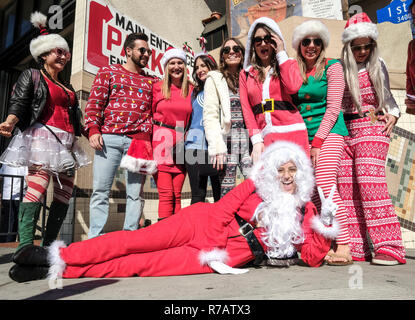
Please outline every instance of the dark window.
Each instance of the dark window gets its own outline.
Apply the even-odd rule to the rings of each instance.
[[[31,14],[34,10],[34,0],[30,0],[32,1],[24,1],[24,5],[23,3],[21,3],[20,12],[20,16],[18,20],[19,22],[19,37],[22,36],[31,29],[32,26],[30,20],[30,16]]]
[[[219,19],[211,22],[205,25],[205,28],[202,34],[206,39],[207,41],[206,48],[208,51],[212,50],[221,46],[223,42],[228,36],[228,32],[226,24],[226,17],[222,17]]]
[[[2,42],[2,48],[6,48],[13,44],[15,37],[15,30],[16,12],[17,2],[13,2],[4,12],[3,29],[5,31],[4,35],[5,35]]]

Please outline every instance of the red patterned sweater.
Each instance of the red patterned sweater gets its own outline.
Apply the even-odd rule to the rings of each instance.
[[[100,69],[95,78],[85,110],[85,126],[88,131],[89,137],[96,133],[109,134],[120,134],[145,140],[151,140],[152,126],[152,113],[151,109],[152,97],[152,89],[153,83],[157,80],[149,76],[146,76],[128,71],[119,64],[114,64]]]

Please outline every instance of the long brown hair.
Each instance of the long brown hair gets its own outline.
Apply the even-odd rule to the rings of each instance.
[[[243,68],[244,56],[245,52],[245,48],[241,41],[235,38],[230,37],[230,38],[225,39],[220,49],[220,54],[219,52],[220,57],[219,64],[219,69],[225,78],[229,88],[233,93],[237,93],[239,86],[239,73]],[[242,53],[241,61],[239,65],[238,71],[236,74],[232,74],[228,68],[223,57],[223,51],[226,43],[231,40],[235,42],[237,45],[241,47],[241,55]]]
[[[260,82],[264,82],[265,80],[265,76],[266,76],[264,68],[262,65],[261,60],[257,56],[255,50],[255,44],[253,40],[254,37],[256,32],[259,28],[263,28],[269,34],[276,34],[268,26],[262,23],[258,23],[252,33],[251,39],[251,43],[249,53],[250,55],[249,60],[254,69],[258,71],[258,78]],[[272,55],[271,62],[271,66],[273,69],[272,77],[278,77],[280,74],[280,70],[278,60],[277,60],[275,52]]]

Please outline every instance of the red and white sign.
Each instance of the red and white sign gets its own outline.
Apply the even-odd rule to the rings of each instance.
[[[139,32],[144,32],[149,38],[148,44],[152,53],[145,71],[149,74],[162,78],[163,74],[163,69],[160,62],[164,53],[169,46],[180,48],[179,46],[175,46],[151,31],[147,28],[123,14],[117,11],[112,7],[100,0],[89,0],[87,6],[86,37],[84,61],[84,70],[96,74],[101,67],[111,64],[119,63],[122,64],[126,62],[125,53],[123,49],[123,43],[128,34]],[[187,65],[191,68],[193,65],[194,57],[187,53]]]

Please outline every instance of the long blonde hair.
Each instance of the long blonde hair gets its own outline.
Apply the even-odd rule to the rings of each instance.
[[[320,80],[323,76],[325,68],[326,63],[325,54],[325,49],[322,45],[321,50],[321,51],[317,59],[315,64],[316,68],[315,78],[316,80]],[[301,43],[297,50],[297,60],[302,78],[303,79],[303,83],[307,84],[308,83],[308,79],[306,75],[307,71],[306,63],[305,62],[304,58],[301,53]]]
[[[360,89],[358,77],[358,69],[357,64],[351,49],[351,40],[344,45],[341,53],[344,70],[345,80],[351,95],[352,101],[361,116],[363,115],[361,103]],[[366,69],[368,72],[372,83],[374,87],[378,102],[378,106],[375,111],[377,112],[382,110],[385,106],[385,101],[384,88],[381,63],[379,57],[379,52],[376,41],[372,39],[372,48],[368,59],[366,63]]]
[[[171,96],[171,86],[172,82],[171,81],[171,77],[168,71],[168,63],[167,63],[164,69],[164,77],[162,85],[162,93],[163,97],[167,100],[169,100]],[[184,99],[188,96],[189,92],[190,81],[189,80],[188,81],[186,64],[185,63],[184,73],[183,73],[181,89],[181,95]]]

